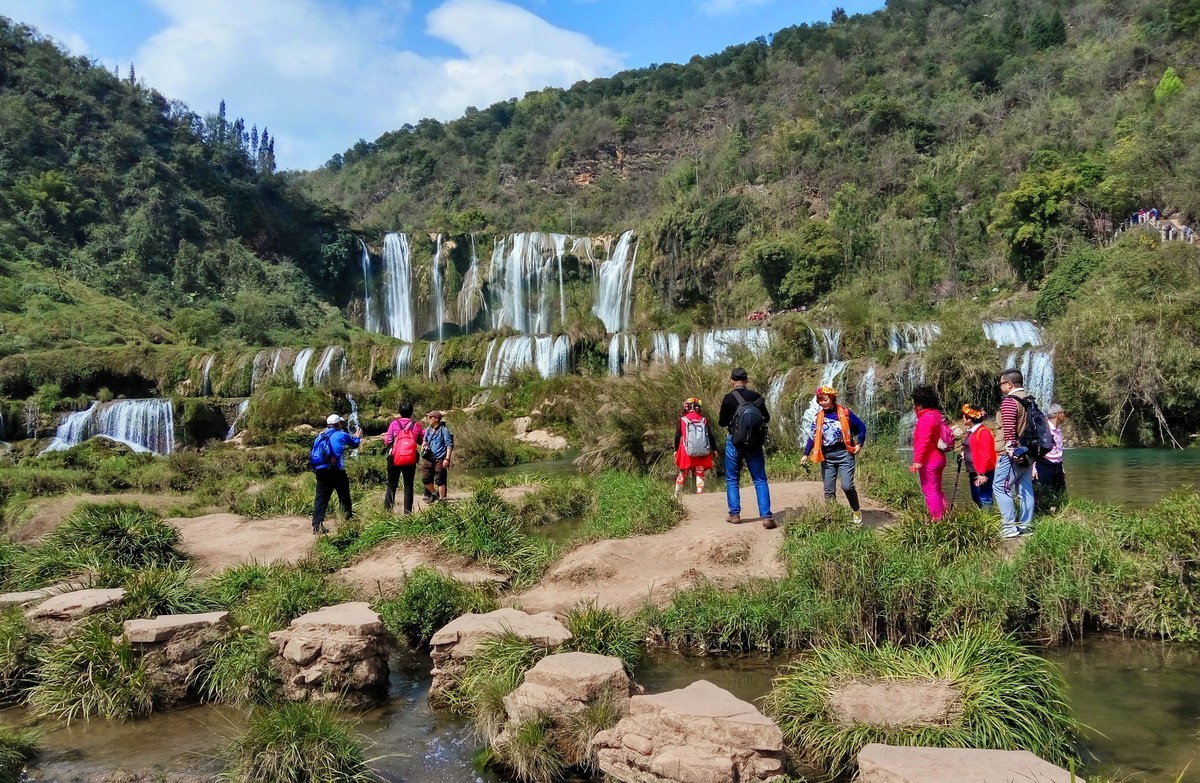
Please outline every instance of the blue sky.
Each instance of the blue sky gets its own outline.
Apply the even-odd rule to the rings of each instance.
[[[0,0],[0,14],[38,28],[75,54],[84,55],[125,75],[132,61],[139,79],[202,114],[213,112],[223,98],[230,117],[240,116],[275,135],[277,159],[283,168],[313,168],[360,139],[374,140],[382,133],[429,116],[451,121],[470,105],[479,107],[549,85],[567,87],[578,81],[655,63],[686,62],[693,54],[708,54],[800,22],[827,21],[836,4],[853,13],[874,11],[882,2],[851,1],[737,0]]]

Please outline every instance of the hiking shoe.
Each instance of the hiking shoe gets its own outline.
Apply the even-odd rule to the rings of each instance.
[[[763,519],[762,524],[763,528],[769,530],[779,527],[773,516],[768,516]]]
[[[740,513],[730,513],[727,518],[727,523],[734,524],[741,524]]]
[[[1005,539],[1010,539],[1015,538],[1021,535],[1020,530],[1016,528],[1012,528],[1008,529],[1002,529],[1000,536]]]
[[[1033,532],[1031,528],[1027,526],[1021,526],[1017,528],[1017,536],[1025,536],[1029,535]]]
[[[439,499],[438,496],[427,492],[423,496],[423,500],[428,504],[434,503]]]
[[[863,520],[861,512],[852,512],[852,520],[853,524],[860,526],[863,524]]]
[[[314,526],[312,529],[313,535],[321,535],[328,534],[329,530],[323,525]]]

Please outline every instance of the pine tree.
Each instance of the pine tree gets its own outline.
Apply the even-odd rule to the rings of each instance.
[[[136,77],[134,65],[131,61],[129,68],[128,79],[129,84],[136,85]]]
[[[1028,39],[1030,43],[1035,49],[1044,50],[1065,44],[1067,40],[1067,32],[1065,20],[1060,12],[1056,9],[1051,8],[1039,11],[1031,20]]]
[[[219,146],[223,146],[227,139],[227,132],[226,109],[225,101],[222,99],[219,104],[217,128],[216,131],[217,136],[216,141]]]
[[[259,141],[259,136],[256,124],[252,126],[250,133],[250,141],[251,157],[256,158],[258,153]]]

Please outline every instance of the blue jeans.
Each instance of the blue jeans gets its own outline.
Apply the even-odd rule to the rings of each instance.
[[[1002,454],[998,459],[995,475],[993,493],[994,500],[1000,511],[1002,522],[1002,532],[1010,532],[1014,529],[1028,528],[1033,522],[1034,502],[1032,475],[1032,465],[1021,466],[1014,464],[1008,456]],[[1019,518],[1015,504],[1018,500],[1020,505]]]
[[[971,496],[977,507],[991,509],[993,506],[993,492],[995,477],[995,471],[990,471],[984,474],[988,480],[981,486],[976,486],[974,482],[976,478],[981,475],[974,472],[968,472]]]
[[[772,517],[770,495],[765,466],[765,459],[761,446],[744,452],[735,447],[731,439],[726,439],[725,468],[727,502],[730,514],[740,514],[741,509],[739,479],[744,461],[754,484],[760,518]]]

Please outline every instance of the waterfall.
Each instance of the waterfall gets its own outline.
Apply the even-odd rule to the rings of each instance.
[[[471,234],[471,262],[468,270],[463,279],[462,287],[457,297],[457,322],[463,330],[468,329],[478,316],[480,309],[485,307],[486,303],[482,293],[482,279],[479,269],[479,259],[476,251],[475,236]]]
[[[651,350],[653,363],[657,366],[664,366],[676,364],[680,361],[682,355],[680,338],[678,334],[674,333],[654,332],[652,336]]]
[[[59,427],[51,444],[46,448],[46,452],[69,449],[92,437],[102,436],[124,444],[136,451],[165,455],[173,453],[175,445],[173,407],[170,400],[154,399],[120,400],[104,403],[95,403],[86,410],[69,414]]]
[[[40,413],[37,403],[31,400],[26,400],[23,406],[23,419],[25,424],[26,438],[33,439],[37,437],[37,430]]]
[[[440,359],[442,348],[442,342],[432,342],[427,345],[425,360],[425,374],[428,379],[433,379],[439,374],[441,361]]]
[[[563,277],[562,261],[563,257],[566,253],[566,243],[568,236],[561,234],[553,234],[552,237],[555,248],[555,257],[557,261],[558,269],[559,302],[560,310],[560,323],[565,324],[566,320],[565,295]]]
[[[889,341],[889,350],[893,353],[919,353],[925,351],[941,333],[941,327],[937,324],[931,323],[927,324],[905,323],[891,326]]]
[[[405,342],[413,342],[415,335],[415,325],[413,311],[411,272],[408,238],[406,234],[392,232],[385,235],[383,256],[384,266],[383,295],[386,322],[386,333]]]
[[[636,370],[639,365],[639,360],[636,336],[628,333],[615,334],[611,337],[608,350],[608,359],[609,375],[618,376],[622,374],[626,365],[631,362]]]
[[[413,347],[411,343],[405,343],[396,347],[393,357],[393,365],[394,373],[397,377],[411,372],[412,356]]]
[[[876,376],[876,364],[872,362],[857,384],[855,393],[854,406],[859,417],[865,424],[869,434],[873,433],[876,424],[878,407],[876,398],[878,390]]]
[[[984,322],[982,326],[986,337],[998,347],[1010,347],[1019,348],[1027,345],[1034,346],[1040,346],[1042,342],[1041,330],[1032,322],[1024,320],[1010,320],[1006,321]]]
[[[442,252],[443,236],[439,233],[436,237],[435,253],[432,260],[431,269],[432,295],[434,307],[434,318],[436,327],[437,339],[442,340],[445,319],[442,262]]]
[[[801,448],[806,443],[821,408],[814,396],[809,396],[807,407],[800,418],[800,425],[798,435],[798,441]],[[824,365],[819,386],[835,386],[836,381],[846,369],[847,362],[843,360],[833,360]],[[803,395],[797,401],[804,400]]]
[[[608,259],[601,264],[598,276],[599,280],[595,295],[593,313],[601,319],[608,333],[619,333],[626,329],[630,321],[632,302],[632,284],[638,245],[633,238],[633,231],[629,230],[622,234]]]
[[[916,414],[913,410],[911,397],[914,387],[925,382],[927,366],[924,359],[911,356],[897,373],[896,378],[898,397],[898,410],[904,411],[899,424],[899,446],[903,448],[912,446],[913,429],[916,423]]]
[[[298,388],[304,388],[307,373],[307,369],[312,357],[315,352],[315,348],[307,347],[298,352],[292,369],[293,379]]]
[[[565,246],[566,237],[559,241],[558,236],[534,232],[515,234],[497,240],[492,257],[489,278],[489,286],[495,298],[492,308],[492,329],[508,327],[525,334],[546,334],[552,330],[551,300],[552,292],[557,290],[560,301],[560,311],[565,314],[565,306],[562,302],[562,270],[560,252]]]
[[[486,387],[506,384],[513,372],[530,367],[536,368],[543,379],[569,372],[571,345],[569,337],[563,334],[556,337],[520,335],[494,339],[489,343],[480,385]]]
[[[695,333],[690,336],[686,345],[685,356],[686,360],[697,360],[708,365],[730,360],[731,348],[742,347],[756,355],[768,349],[770,345],[770,333],[765,327],[755,328],[735,328],[719,329]]]
[[[833,362],[840,360],[840,340],[842,333],[840,328],[822,327],[822,334],[825,351],[826,362]]]
[[[779,412],[782,400],[782,396],[788,375],[788,373],[783,373],[772,378],[764,395],[767,401],[768,410],[774,412]]]
[[[380,327],[378,320],[377,305],[373,310],[372,301],[375,295],[371,272],[371,260],[367,244],[360,238],[360,244],[362,248],[360,263],[364,288],[364,330],[373,333],[380,333]]]
[[[248,409],[250,401],[248,398],[239,403],[238,409],[227,433],[226,440],[230,440],[236,436],[238,423],[243,420]]]
[[[201,388],[200,390],[201,396],[211,396],[212,392],[210,378],[211,369],[215,360],[216,354],[208,356],[203,365],[202,371]],[[0,433],[3,433],[3,427],[0,425]]]
[[[338,378],[344,377],[346,370],[345,350],[339,346],[328,346],[324,350],[321,358],[313,372],[313,386],[324,386],[330,379],[336,363]]]

